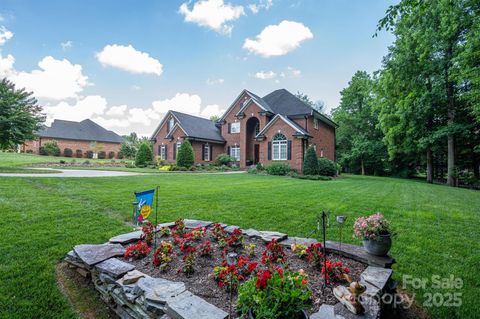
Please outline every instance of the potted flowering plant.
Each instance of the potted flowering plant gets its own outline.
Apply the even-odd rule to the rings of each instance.
[[[376,213],[367,217],[361,217],[356,220],[353,227],[354,229],[354,237],[361,238],[363,239],[363,246],[368,253],[378,256],[386,256],[391,247],[392,243],[391,238],[393,234],[389,221],[380,213]]]
[[[241,312],[242,318],[257,319],[308,319],[308,316],[304,310],[310,305],[311,292],[307,286],[306,274],[303,271],[297,272],[284,271],[279,267],[260,270],[246,282],[239,287],[237,306],[237,310]]]

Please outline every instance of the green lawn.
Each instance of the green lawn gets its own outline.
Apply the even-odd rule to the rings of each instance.
[[[348,215],[343,237],[350,243],[361,243],[351,238],[351,227],[355,217],[381,211],[390,219],[398,233],[392,251],[397,263],[394,267],[396,280],[401,280],[403,274],[429,279],[434,273],[446,278],[451,274],[462,278],[465,288],[461,289],[463,304],[461,308],[435,307],[427,309],[434,318],[479,318],[477,302],[480,283],[477,273],[480,263],[480,215],[480,192],[393,178],[345,176],[333,181],[321,182],[278,177],[243,174],[224,175],[190,174],[160,175],[105,178],[26,178],[0,177],[0,234],[0,318],[75,318],[75,314],[56,286],[55,265],[75,244],[104,242],[114,235],[131,230],[131,204],[134,192],[160,185],[160,221],[170,221],[180,217],[213,220],[261,230],[276,230],[299,236],[307,236],[314,227],[316,214],[323,209]],[[424,293],[445,293],[453,290],[415,289],[408,288],[421,303]],[[338,229],[332,220],[327,238],[339,240]]]

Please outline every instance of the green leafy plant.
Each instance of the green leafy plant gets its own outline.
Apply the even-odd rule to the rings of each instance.
[[[303,272],[285,272],[278,266],[275,270],[271,269],[260,270],[246,282],[239,287],[237,305],[237,309],[245,318],[251,310],[256,319],[270,319],[287,318],[291,319],[300,318],[301,311],[309,307],[312,293],[307,286],[306,274]]]
[[[189,168],[193,165],[195,160],[194,155],[193,147],[192,146],[188,140],[184,140],[180,147],[178,151],[177,158],[177,166],[188,168]]]
[[[273,163],[265,167],[267,173],[270,175],[287,175],[291,170],[290,166],[288,164],[284,163]]]
[[[314,243],[309,246],[306,250],[306,255],[309,262],[310,263],[316,268],[320,270],[323,264],[324,258],[325,257],[322,251],[322,244],[318,242],[319,243]]]
[[[313,146],[310,146],[306,151],[302,169],[302,173],[305,175],[319,175],[319,167],[316,152]]]
[[[385,235],[393,234],[391,226],[388,220],[380,213],[376,213],[367,217],[361,217],[356,220],[353,227],[354,231],[354,237],[365,239],[371,239],[376,240],[380,238],[380,236]]]
[[[186,275],[190,275],[194,273],[195,258],[195,254],[194,253],[190,253],[186,255],[185,255],[182,260],[184,262],[180,270],[179,268],[179,272],[182,272],[186,274]]]
[[[153,154],[152,149],[150,144],[146,143],[142,143],[139,148],[135,158],[135,165],[138,167],[145,167],[151,163],[153,158]]]
[[[161,227],[159,231],[161,237],[165,237],[170,235],[171,233],[171,229],[168,227]]]
[[[68,148],[65,148],[63,153],[65,157],[72,157],[73,153],[72,149]]]
[[[336,167],[335,162],[332,161],[326,158],[319,158],[318,160],[318,164],[319,174],[325,176],[335,176],[336,174]]]
[[[302,258],[306,256],[307,254],[307,247],[306,245],[298,244],[292,244],[291,247],[292,252],[296,254],[298,257]]]
[[[52,140],[45,142],[43,145],[44,151],[45,151],[47,155],[54,156],[59,156],[60,154],[60,149],[58,146],[57,141],[53,140]]]
[[[171,242],[167,241],[162,241],[157,249],[154,254],[153,265],[160,268],[163,271],[167,270],[169,267],[172,260],[171,255],[173,251],[173,246]]]
[[[234,161],[234,159],[229,155],[225,153],[224,153],[217,155],[216,161],[218,165],[229,165],[230,163]]]

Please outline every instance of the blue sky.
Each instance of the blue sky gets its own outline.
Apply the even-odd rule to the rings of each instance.
[[[325,101],[328,110],[337,106],[340,98],[340,90],[345,87],[356,70],[376,71],[394,36],[384,32],[373,38],[377,22],[394,1],[298,0],[262,0],[129,1],[110,0],[50,1],[2,0],[0,4],[0,76],[6,76],[19,85],[25,86],[38,96],[49,117],[79,120],[88,117],[119,133],[134,131],[149,135],[168,107],[207,117],[226,109],[244,87],[262,96],[278,88],[285,88],[294,93],[300,91],[309,95],[312,99]]]

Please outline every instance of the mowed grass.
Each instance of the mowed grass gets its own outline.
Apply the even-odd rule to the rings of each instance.
[[[339,240],[339,230],[333,219],[336,214],[346,214],[348,218],[343,233],[344,241],[360,245],[360,240],[352,239],[352,225],[356,217],[380,211],[390,220],[398,233],[391,252],[398,262],[394,267],[395,278],[401,282],[403,274],[430,279],[432,275],[447,277],[451,274],[462,279],[464,284],[461,290],[446,289],[440,290],[431,288],[431,283],[427,283],[426,289],[407,288],[421,304],[427,297],[423,294],[462,292],[462,307],[432,307],[428,309],[433,318],[478,318],[478,306],[480,251],[479,232],[480,192],[399,179],[374,177],[345,176],[333,181],[312,181],[278,177],[243,174],[223,175],[181,174],[107,178],[0,178],[0,281],[0,318],[73,318],[77,316],[57,288],[55,277],[55,266],[74,245],[85,243],[103,243],[114,235],[131,230],[131,204],[134,192],[160,186],[159,221],[171,221],[179,217],[211,220],[261,230],[276,230],[299,236],[309,236],[316,226],[316,216],[323,209],[332,211],[328,239]]]

